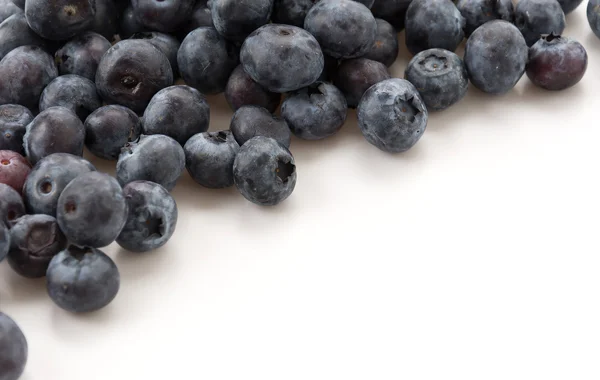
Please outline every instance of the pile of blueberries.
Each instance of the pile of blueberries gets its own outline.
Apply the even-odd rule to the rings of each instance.
[[[114,242],[132,252],[146,252],[163,246],[172,236],[177,223],[177,205],[170,192],[186,168],[196,183],[209,188],[237,187],[243,196],[257,205],[274,206],[289,197],[296,185],[296,164],[289,150],[291,135],[308,140],[324,139],[341,130],[349,108],[356,108],[359,126],[367,141],[385,152],[398,153],[413,148],[425,131],[429,112],[443,110],[462,100],[470,84],[483,92],[500,95],[511,90],[525,73],[535,85],[548,90],[563,90],[580,82],[587,68],[587,54],[581,43],[562,36],[566,14],[578,7],[583,0],[518,0],[515,7],[512,0],[21,0],[0,0],[0,256],[20,275],[31,278],[46,277],[48,295],[59,307],[74,313],[91,312],[110,304],[119,290],[120,276],[114,261],[99,249]],[[16,380],[21,376],[27,359],[27,340],[13,320],[0,312],[0,380]],[[234,112],[229,129],[209,133],[210,108],[205,95],[223,94]],[[414,56],[405,70],[405,79],[392,78],[388,69],[399,55],[398,32],[404,29],[407,50]],[[116,162],[116,178],[99,172],[83,156],[84,146],[92,155]],[[600,38],[600,0],[589,0],[587,15],[592,30]],[[453,53],[467,37],[464,58]],[[180,77],[186,85],[173,85]]]

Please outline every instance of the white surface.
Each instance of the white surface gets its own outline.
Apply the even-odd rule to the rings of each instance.
[[[579,39],[588,50],[590,65],[584,81],[566,92],[550,93],[535,89],[525,76],[513,92],[503,97],[491,97],[471,89],[463,102],[447,111],[431,115],[429,126],[419,145],[404,155],[388,155],[367,144],[357,129],[354,111],[340,135],[315,143],[292,140],[292,150],[297,160],[298,181],[295,193],[277,208],[260,208],[245,201],[235,190],[213,191],[196,187],[186,175],[174,192],[180,211],[179,227],[170,243],[161,251],[141,256],[120,251],[115,245],[106,250],[121,268],[122,290],[111,306],[92,315],[73,316],[56,308],[46,296],[43,280],[31,282],[12,273],[6,262],[0,265],[0,308],[18,320],[30,342],[30,358],[24,380],[191,379],[331,380],[336,379],[459,379],[463,380],[600,379],[600,331],[600,182],[600,127],[598,123],[600,42],[587,27],[584,5],[567,18],[567,34]],[[212,130],[227,128],[231,113],[221,96],[212,100]],[[405,50],[393,70],[400,77],[408,57]],[[93,160],[104,171],[112,166]]]

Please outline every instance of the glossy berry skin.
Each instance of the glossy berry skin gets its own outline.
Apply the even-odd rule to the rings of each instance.
[[[334,58],[345,59],[360,57],[369,51],[375,39],[377,30],[377,24],[370,10],[361,3],[350,0],[320,0],[308,13],[303,27],[316,38],[324,53]]]
[[[413,57],[408,66],[405,72],[405,78],[415,86],[419,92],[426,106],[429,111],[439,111],[447,108],[461,100],[467,92],[469,82],[466,68],[462,60],[455,53],[442,49],[430,49],[421,52]]]
[[[274,206],[288,198],[295,188],[297,177],[295,162],[293,157],[289,150],[274,139],[262,136],[258,136],[252,139],[242,146],[235,159],[233,169],[235,185],[243,196],[248,200],[258,205],[265,206]]]
[[[107,102],[123,105],[130,108],[134,111],[142,112],[152,97],[160,90],[173,84],[173,73],[167,57],[150,43],[142,40],[123,40],[112,46],[104,55],[99,64],[95,80],[98,93]]]
[[[83,313],[96,311],[105,307],[113,301],[117,294],[120,286],[120,274],[113,260],[101,251],[94,248],[79,248],[75,246],[69,246],[54,257],[50,263],[47,273],[47,290],[50,297],[55,304],[64,310],[74,313]]]
[[[64,107],[51,107],[39,113],[27,127],[24,137],[24,146],[27,158],[31,164],[35,164],[41,159],[53,153],[69,153],[74,155],[83,156],[83,151],[85,134],[85,130],[83,124],[76,114]]]
[[[104,37],[99,34],[91,32],[87,32],[73,38],[68,42],[55,53],[55,61],[60,75],[72,74],[81,76],[94,81],[99,63],[103,55],[111,47],[111,43]]]
[[[300,138],[308,140],[316,140],[328,137],[338,132],[345,122],[347,113],[347,105],[345,97],[341,91],[331,84],[323,82],[317,82],[307,87],[288,94],[283,104],[281,110],[281,115],[286,121],[294,135]]]
[[[1,23],[0,24],[0,59],[1,59],[12,50],[20,46],[33,45],[43,48],[47,48],[47,41],[40,37],[31,29],[27,23],[24,13],[18,13],[8,18]]]
[[[127,219],[127,206],[121,186],[112,176],[95,171],[91,171],[80,175],[70,182],[60,194],[57,206],[57,219],[60,227],[71,243],[80,246],[99,248],[111,244],[120,233]]]
[[[525,68],[528,58],[528,48],[524,38],[517,28],[508,22],[501,20],[495,20],[487,23],[476,30],[469,38],[466,43],[464,59],[471,83],[481,91],[493,94],[504,94],[513,88],[525,72]]]
[[[95,0],[55,0],[50,4],[45,0],[27,0],[25,6],[25,13],[29,25],[35,32],[46,39],[59,41],[68,39],[91,28],[94,23],[96,12]]]
[[[33,115],[29,109],[20,105],[8,104],[4,105],[0,105],[0,150],[10,150],[24,155],[23,141],[23,137],[26,131],[26,127],[33,119]]]
[[[176,227],[178,214],[176,202],[166,189],[158,184],[148,181],[135,181],[126,185],[123,190],[128,206],[128,216],[127,221],[122,231],[116,240],[119,245],[127,250],[134,252],[145,252],[159,248],[166,244],[173,234]]]
[[[210,8],[207,0],[198,0],[195,5],[190,17],[187,21],[177,32],[177,35],[181,41],[191,32],[196,29],[202,27],[214,27],[212,20],[212,16]]]
[[[195,0],[163,0],[159,1],[153,0],[132,0],[131,3],[134,13],[141,24],[149,30],[164,32],[171,32],[176,30],[187,20],[191,13],[195,4]]]
[[[465,34],[468,36],[472,34],[478,27],[489,21],[499,19],[504,20],[512,23],[514,19],[514,6],[512,0],[458,0],[456,5],[461,14],[464,18],[466,22],[465,27]]]
[[[8,228],[4,223],[0,223],[0,263],[4,260],[8,253],[10,248],[10,233]]]
[[[94,82],[84,77],[76,75],[71,74],[59,76],[49,83],[42,93],[40,99],[39,110],[42,111],[52,107],[65,107],[78,116],[83,122],[88,117],[90,113],[102,106],[102,101],[98,95]]]
[[[373,15],[378,18],[384,19],[394,26],[397,31],[401,31],[404,27],[407,9],[412,0],[376,0],[371,8]]]
[[[584,0],[558,0],[558,1],[562,8],[565,15],[570,13],[576,9],[583,1]]]
[[[206,132],[198,134],[189,139],[184,148],[187,170],[194,181],[207,188],[224,188],[233,186],[234,182],[233,177],[233,162],[239,150],[239,145],[230,130],[215,132]]]
[[[367,141],[383,151],[391,153],[398,153],[406,151],[413,147],[421,137],[426,129],[428,118],[428,112],[424,103],[416,88],[408,81],[401,79],[390,79],[378,83],[367,90],[360,102],[357,111],[359,126]]]
[[[563,90],[573,86],[579,82],[583,77],[586,71],[588,63],[588,57],[585,48],[578,42],[569,38],[554,35],[550,35],[542,38],[529,49],[529,60],[526,68],[526,72],[530,80],[537,86],[549,90]]]
[[[0,224],[4,224],[9,228],[15,220],[22,216],[26,213],[24,204],[20,194],[10,186],[0,183]]]
[[[175,79],[179,73],[177,63],[177,56],[180,45],[179,40],[175,37],[168,34],[156,32],[139,32],[132,35],[130,39],[136,39],[143,40],[151,44],[161,51],[168,59],[172,69],[174,77]]]
[[[306,31],[297,27],[279,24],[269,24],[258,29],[247,38],[242,46],[240,57],[244,70],[252,79],[271,92],[283,93],[307,86],[315,81],[320,76],[324,66],[324,57],[316,39]]]
[[[262,107],[252,106],[243,106],[235,112],[231,120],[230,129],[239,145],[242,146],[249,140],[257,136],[266,136],[274,139],[287,148],[290,146],[291,134],[288,126],[284,119],[278,117],[272,114]]]
[[[257,83],[243,70],[243,66],[239,65],[232,73],[227,83],[224,93],[226,99],[232,110],[235,111],[245,105],[254,105],[262,107],[266,109],[271,113],[275,112],[281,101],[281,94],[269,91]]]
[[[81,157],[65,153],[54,153],[40,160],[31,171],[25,182],[23,193],[24,203],[29,214],[44,214],[56,217],[58,200],[62,192],[69,183],[80,175],[96,170],[96,168],[88,161]]]
[[[183,85],[178,85],[165,88],[157,93],[150,102],[144,113],[144,117],[143,130],[145,135],[158,134],[166,135],[173,138],[183,146],[189,138],[195,134],[207,131],[209,127],[210,117],[210,109],[205,97],[197,90],[191,87]]]
[[[589,0],[586,11],[588,22],[594,34],[600,39],[600,0]]]
[[[24,277],[31,278],[39,278],[45,276],[49,264],[52,258],[66,247],[67,243],[66,237],[61,231],[55,218],[48,215],[24,215],[15,222],[10,231],[11,235],[11,247],[7,259],[8,263],[15,272]]]
[[[464,37],[463,29],[465,25],[465,20],[452,1],[444,0],[421,0],[419,1],[413,1],[408,8],[406,16],[405,35],[406,46],[412,54],[416,54],[424,50],[435,48],[439,48],[454,51],[462,41]]]
[[[531,46],[540,39],[542,35],[553,33],[556,34],[561,34],[565,27],[565,15],[559,3],[555,0],[520,0],[517,4],[515,11],[515,24],[523,35],[528,46]]]
[[[223,92],[229,77],[231,73],[239,63],[239,53],[232,43],[224,39],[214,28],[207,27],[203,27],[195,30],[187,35],[183,41],[177,55],[178,66],[182,77],[187,84],[197,89],[204,94],[215,94]]]
[[[142,123],[139,117],[132,111],[124,106],[114,105],[110,105],[99,108],[89,115],[84,124],[85,130],[85,144],[89,151],[96,156],[104,159],[116,161],[121,153],[121,149],[128,143],[137,140],[142,132]]]
[[[141,32],[147,31],[147,28],[143,26],[137,18],[132,7],[128,5],[125,9],[121,15],[120,20],[118,33],[121,40],[127,39],[136,33]]]
[[[133,142],[128,144],[124,147],[117,163],[116,172],[116,176],[122,187],[131,182],[139,180],[146,180],[158,183],[170,191],[175,187],[177,181],[182,174],[185,168],[185,157],[183,149],[177,141],[165,135],[151,135],[147,136],[143,135],[137,142]]]
[[[18,380],[24,371],[28,356],[28,346],[27,341],[22,331],[14,321],[4,313],[0,312],[0,380]]]
[[[58,72],[55,66],[53,58],[40,47],[28,45],[29,46],[21,46],[10,51],[0,62],[0,78],[2,78],[2,85],[0,85],[0,104],[20,104],[32,110],[36,110],[38,106],[40,96],[43,90],[52,80],[58,76]]]
[[[347,103],[350,108],[356,108],[365,91],[373,85],[379,82],[391,78],[390,74],[385,65],[379,62],[363,58],[359,58],[342,62],[333,76],[333,83],[346,97]]]
[[[373,43],[371,48],[364,57],[365,58],[377,61],[382,63],[388,67],[396,61],[399,50],[397,32],[395,28],[388,22],[382,19],[376,19],[377,25],[377,32],[375,40]]]
[[[247,36],[260,27],[268,23],[270,19],[273,7],[273,0],[211,0],[211,12],[214,26],[221,35],[230,41],[243,42]]]
[[[116,6],[115,1],[121,1],[119,0],[95,0],[96,11],[91,31],[99,34],[103,36],[108,40],[113,41],[115,36],[118,33],[120,12],[118,7]]]
[[[25,181],[31,170],[31,167],[29,163],[23,156],[16,152],[8,150],[0,150],[0,183],[8,185],[14,188],[17,192],[21,193]]]

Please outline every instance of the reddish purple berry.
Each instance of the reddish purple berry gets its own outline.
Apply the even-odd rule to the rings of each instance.
[[[8,150],[0,150],[0,182],[10,186],[20,193],[22,193],[23,185],[31,169],[31,167],[29,163],[23,156],[16,152]]]

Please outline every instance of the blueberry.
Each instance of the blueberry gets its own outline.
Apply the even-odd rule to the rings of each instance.
[[[266,206],[274,206],[288,198],[295,188],[297,177],[295,162],[293,157],[289,150],[274,139],[262,136],[258,136],[250,140],[241,147],[234,161],[233,170],[235,185],[244,197],[255,204]]]
[[[195,5],[190,17],[186,23],[181,27],[177,34],[182,41],[189,33],[198,28],[203,27],[214,27],[212,20],[212,15],[208,4],[208,0],[198,0]]]
[[[408,49],[412,54],[416,54],[424,50],[435,48],[439,48],[454,51],[462,41],[464,37],[463,27],[465,26],[465,20],[453,2],[448,0],[421,0],[417,1],[413,1],[408,8],[406,16],[405,35],[406,45]]]
[[[16,220],[10,231],[11,237],[11,245],[7,260],[12,269],[17,273],[22,276],[30,278],[39,278],[45,276],[49,264],[52,258],[66,247],[67,243],[66,238],[60,229],[55,218],[48,215],[26,215]]]
[[[575,10],[583,1],[584,0],[558,0],[559,3],[565,14],[568,14]]]
[[[272,19],[274,23],[291,25],[299,27],[303,27],[306,16],[309,11],[318,0],[275,0],[273,10]]]
[[[86,32],[74,38],[67,43],[55,53],[55,61],[60,75],[72,74],[81,76],[94,81],[99,63],[103,55],[111,47],[111,43],[105,38],[99,34],[91,32]]]
[[[117,237],[121,231],[127,219],[127,206],[121,186],[112,176],[95,171],[91,171],[80,175],[70,182],[60,194],[57,206],[57,219],[60,227],[71,243],[80,246],[99,248],[111,244]]]
[[[35,32],[46,39],[55,40],[65,40],[70,38],[93,27],[96,11],[96,5],[94,0],[55,0],[51,2],[47,0],[27,0],[25,6],[25,12],[28,23]]]
[[[529,50],[529,60],[526,69],[527,74],[529,78],[535,85],[548,90],[562,90],[573,86],[579,82],[583,77],[587,69],[588,59],[587,53],[584,47],[577,41],[552,34],[540,39]]]
[[[0,224],[0,262],[4,260],[4,259],[7,255],[9,251],[10,245],[10,233],[8,228],[3,222],[1,223]]]
[[[358,106],[361,98],[366,90],[373,85],[379,82],[391,78],[390,74],[385,65],[379,62],[363,58],[359,58],[342,62],[334,75],[333,80],[334,85],[344,93],[349,107],[354,108]]]
[[[26,213],[24,204],[20,194],[10,186],[0,183],[0,224],[4,224],[10,227],[14,221]]]
[[[587,6],[587,16],[588,22],[592,30],[597,37],[600,38],[600,0],[590,0]]]
[[[234,185],[233,174],[233,163],[239,149],[239,145],[231,132],[231,131],[210,132],[204,132],[191,137],[185,145],[184,149],[186,160],[186,167],[190,175],[196,182],[205,187],[212,188],[225,188]]]
[[[187,35],[182,43],[178,52],[177,61],[181,75],[185,82],[189,85],[196,88],[204,94],[216,94],[224,91],[229,77],[231,73],[239,63],[239,55],[237,49],[228,41],[218,34],[214,28],[207,27],[203,27],[195,30]]]
[[[324,53],[334,58],[345,59],[363,56],[369,51],[375,39],[377,30],[377,24],[370,10],[362,4],[351,0],[321,0],[310,10],[305,19],[304,28],[313,35],[319,43]]]
[[[16,14],[23,14],[23,9],[19,7],[10,0],[0,0],[0,23],[12,16]]]
[[[264,136],[272,138],[287,148],[290,144],[291,136],[289,128],[286,121],[272,114],[262,107],[254,106],[243,106],[236,111],[231,119],[230,129],[239,145],[242,146],[249,140],[257,136]]]
[[[291,91],[307,86],[317,80],[324,68],[324,58],[318,43],[316,39],[306,31],[297,27],[278,24],[270,24],[262,27],[251,34],[245,41],[241,50],[241,62],[246,73],[255,81],[270,91],[280,93]]]
[[[23,185],[31,170],[31,167],[28,161],[20,154],[16,152],[8,150],[0,150],[0,183],[8,185],[14,188],[17,192],[22,193]]]
[[[144,134],[148,135],[155,134],[162,134],[171,137],[183,145],[191,136],[209,130],[210,112],[209,106],[204,96],[197,90],[191,87],[183,85],[178,85],[165,88],[157,93],[150,102],[144,113],[144,121],[143,126]]]
[[[466,43],[464,59],[471,83],[482,91],[494,94],[502,94],[507,92],[515,86],[524,73],[528,57],[528,48],[524,38],[515,26],[506,21],[500,20],[495,20],[486,23],[476,30],[469,38]]]
[[[467,92],[468,86],[468,75],[463,61],[454,53],[443,49],[430,49],[421,52],[413,57],[408,66],[405,72],[405,78],[417,88],[428,110],[442,110],[447,108],[461,100]]]
[[[4,313],[0,312],[0,380],[15,380],[19,379],[24,371],[28,356],[28,346],[27,341],[22,331],[16,323]]]
[[[26,131],[26,127],[33,119],[33,115],[27,108],[20,105],[6,104],[8,105],[0,105],[0,150],[11,150],[24,155],[23,142],[23,137]]]
[[[370,50],[365,54],[364,58],[374,60],[382,63],[388,67],[392,65],[396,61],[399,50],[397,32],[391,24],[382,19],[376,19],[377,25],[377,32],[375,40],[372,45]]]
[[[140,22],[137,18],[132,7],[128,6],[123,12],[120,18],[119,29],[119,36],[122,40],[130,38],[134,33],[142,32],[148,30]]]
[[[169,32],[177,30],[189,17],[195,4],[195,0],[132,0],[131,3],[135,15],[142,25],[151,30],[163,32]]]
[[[180,45],[179,40],[171,35],[157,32],[138,32],[131,36],[131,39],[142,39],[151,44],[161,51],[169,60],[173,73],[174,77],[178,76],[177,56]]]
[[[113,41],[118,32],[120,12],[115,3],[114,0],[95,0],[96,10],[93,24],[91,30],[103,36],[107,39]]]
[[[328,56],[324,54],[324,67],[317,81],[326,82],[331,82],[335,74],[338,69],[340,62],[339,60]]]
[[[158,183],[170,191],[175,187],[177,181],[185,169],[185,155],[182,147],[176,140],[164,135],[142,135],[139,140],[128,144],[124,147],[117,163],[116,174],[119,182],[123,187],[128,183],[138,180],[146,180]]]
[[[41,159],[53,153],[69,153],[74,155],[83,156],[83,151],[85,134],[85,130],[82,122],[75,114],[68,109],[63,107],[52,107],[43,111],[35,117],[33,121],[28,125],[24,137],[24,146],[27,157],[31,164],[35,164]]]
[[[96,170],[94,166],[88,161],[81,157],[65,153],[54,153],[40,160],[34,167],[27,178],[23,191],[24,202],[28,212],[32,214],[44,214],[56,217],[58,200],[60,195],[67,185],[74,179],[80,175]]]
[[[96,75],[96,84],[98,92],[105,101],[126,106],[135,111],[142,112],[152,97],[160,90],[173,84],[173,73],[167,57],[159,50],[151,44],[143,40],[125,40],[113,45],[104,55],[100,61]]]
[[[269,22],[273,7],[273,0],[211,0],[211,11],[214,25],[217,31],[225,38],[232,41],[241,42],[255,30]]]
[[[47,273],[47,290],[50,297],[56,305],[67,311],[75,313],[83,313],[96,311],[108,305],[117,295],[120,285],[120,274],[113,260],[101,251],[93,248],[81,248],[74,246],[69,246],[54,257],[50,263]]]
[[[102,101],[98,95],[96,89],[94,82],[84,77],[77,75],[70,74],[58,77],[48,84],[42,93],[40,99],[39,110],[43,111],[51,107],[64,107],[75,113],[83,122],[88,117],[90,113],[102,106]]]
[[[166,244],[173,234],[176,228],[178,212],[176,202],[166,189],[160,185],[150,181],[135,181],[126,185],[123,190],[128,206],[128,217],[125,226],[117,239],[117,243],[122,247],[132,252],[144,252],[159,248]]]
[[[58,76],[58,73],[51,56],[39,47],[29,45],[17,47],[4,56],[0,62],[0,77],[3,81],[0,85],[0,104],[19,104],[33,110],[37,109],[40,96],[43,90],[52,80]]]
[[[396,30],[400,31],[400,30],[404,29],[406,14],[408,7],[413,0],[376,0],[371,9],[374,16],[385,20],[392,24]]]
[[[254,105],[266,108],[270,112],[275,112],[281,101],[281,94],[269,91],[257,83],[243,70],[243,66],[239,65],[232,73],[227,83],[224,94],[227,101],[234,112],[244,105]]]
[[[138,139],[142,131],[142,123],[139,117],[132,111],[125,107],[117,105],[110,105],[99,108],[89,115],[84,124],[85,130],[85,144],[91,153],[101,158],[108,160],[117,160],[123,147],[128,143]]]
[[[555,0],[520,0],[517,4],[515,11],[515,24],[523,35],[528,46],[532,46],[543,35],[552,33],[561,34],[565,27],[565,15],[559,3]]]
[[[458,0],[457,7],[466,21],[465,30],[466,35],[468,36],[473,33],[475,29],[487,22],[498,19],[504,20],[509,22],[513,22],[514,16],[514,6],[512,0]]]
[[[416,88],[408,81],[401,79],[388,79],[374,85],[367,90],[360,102],[357,112],[359,126],[367,141],[383,151],[394,153],[400,153],[408,150],[416,144],[423,134],[426,128],[428,119],[428,112],[422,99]]]
[[[0,59],[1,59],[12,50],[20,46],[33,45],[43,48],[47,48],[47,42],[36,34],[28,25],[24,13],[18,13],[8,18],[1,23],[0,24]]]
[[[331,136],[340,130],[346,120],[347,110],[347,105],[345,97],[340,90],[331,84],[322,82],[318,82],[305,88],[289,94],[283,103],[281,110],[281,114],[288,124],[292,132],[298,137],[303,139],[312,140],[322,139]]]

